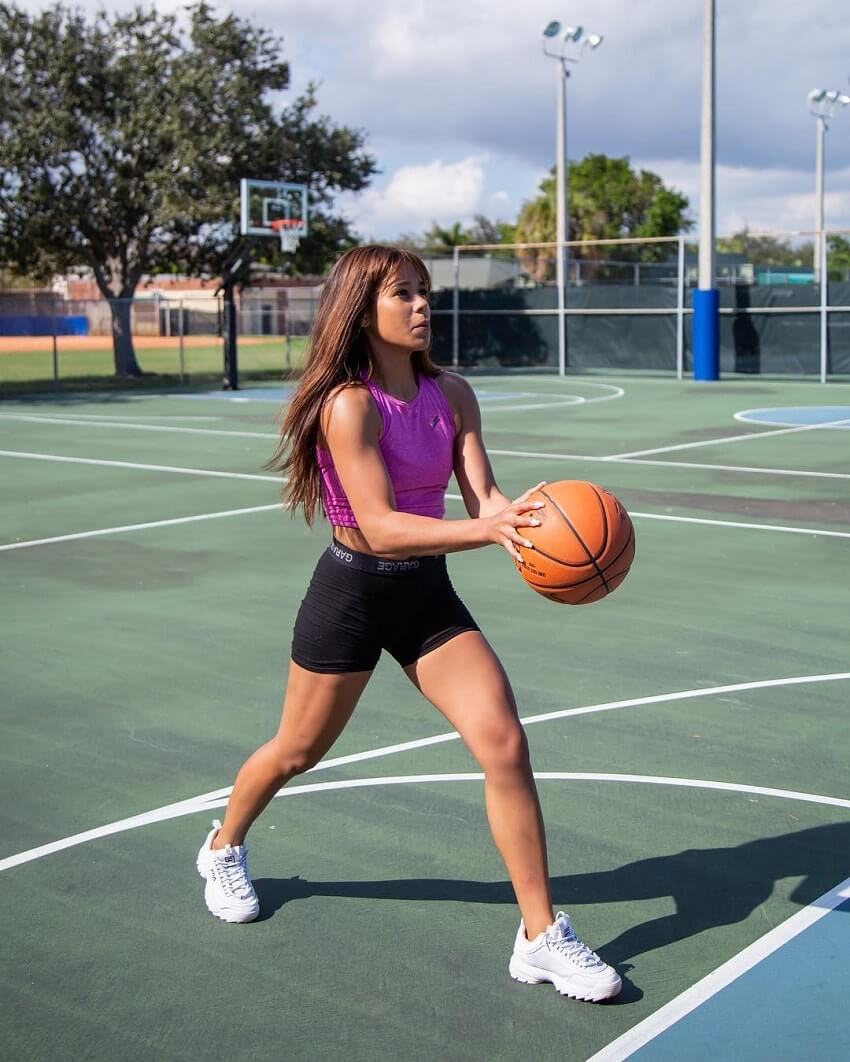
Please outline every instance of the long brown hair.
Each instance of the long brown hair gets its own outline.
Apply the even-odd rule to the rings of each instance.
[[[281,441],[265,468],[281,471],[288,480],[284,490],[287,506],[293,511],[302,506],[308,525],[312,523],[321,495],[321,478],[315,452],[319,436],[322,409],[329,395],[337,388],[359,382],[363,376],[370,376],[373,368],[371,350],[363,328],[364,316],[372,310],[377,293],[387,278],[406,265],[414,266],[425,285],[430,291],[430,278],[423,260],[412,251],[377,245],[367,245],[349,250],[335,264],[327,277],[320,296],[313,325],[307,367],[296,391],[282,415]],[[412,352],[412,365],[416,374],[436,377],[441,372],[431,360],[428,350]]]

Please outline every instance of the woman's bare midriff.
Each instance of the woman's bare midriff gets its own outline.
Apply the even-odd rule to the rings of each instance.
[[[357,552],[365,553],[375,555],[359,528],[343,527],[332,524],[332,529],[333,537],[341,544]]]

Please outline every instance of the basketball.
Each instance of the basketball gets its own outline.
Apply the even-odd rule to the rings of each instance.
[[[532,512],[542,526],[520,528],[520,533],[534,544],[534,549],[516,546],[524,561],[515,563],[525,582],[535,591],[554,602],[569,604],[585,604],[601,600],[619,586],[628,574],[635,552],[634,530],[628,513],[615,496],[603,488],[590,482],[567,480],[547,484],[532,494],[528,500],[545,502],[544,507]]]

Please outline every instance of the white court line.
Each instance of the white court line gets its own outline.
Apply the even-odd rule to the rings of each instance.
[[[481,410],[482,417],[489,413],[509,412],[539,410],[555,410],[583,404],[586,400],[580,396],[569,396],[564,399],[559,399],[544,403],[538,403],[507,406],[495,406],[485,405]]]
[[[850,898],[850,877],[763,936],[731,959],[591,1057],[587,1062],[622,1062],[769,956]]]
[[[281,483],[279,476],[227,472],[178,466],[170,466],[102,459],[94,459],[30,452],[7,450],[0,450],[0,456],[77,464],[134,469],[138,470],[155,471],[201,476]]]
[[[758,523],[678,516],[640,512],[630,510],[630,516],[645,519],[702,525],[754,530],[779,532],[824,537],[850,538],[850,532],[836,531],[814,528],[793,527],[784,525],[762,524]]]
[[[745,441],[809,431],[821,430],[850,424],[850,419],[845,419],[819,424],[811,424],[788,428],[784,428],[763,432],[753,432],[740,435],[716,438],[632,452],[608,455],[608,460],[615,460],[676,451],[725,443]]]
[[[664,786],[757,795],[829,806],[850,810],[850,800],[809,793],[727,782],[687,778],[600,773],[550,772],[534,772],[534,779],[542,781],[600,782]],[[227,805],[228,796],[209,796],[190,799],[121,820],[54,842],[0,860],[0,872],[25,864],[88,842],[160,822],[210,811]],[[464,773],[384,776],[287,786],[276,793],[274,799],[314,793],[407,784],[433,784],[449,782],[484,781],[484,774],[479,772]]]
[[[501,456],[572,461],[615,463],[665,467],[671,468],[754,473],[778,475],[841,479],[850,479],[850,473],[824,472],[795,469],[781,469],[753,466],[746,466],[630,458],[612,457],[599,457],[591,455],[551,453],[493,449],[488,447],[488,454]]]
[[[59,413],[34,414],[30,413],[0,413],[0,418],[5,419],[24,417],[47,419],[57,416],[70,419],[87,421],[112,420],[120,424],[130,423],[136,420],[174,420],[197,421],[219,421],[223,419],[220,415],[178,415],[156,414],[136,414],[121,412],[121,420],[116,420],[116,414],[84,413],[74,413],[62,409]]]
[[[625,395],[624,389],[611,385],[599,384],[589,386],[607,387],[615,393],[593,397],[552,392],[552,401],[547,403],[525,404],[502,406],[491,405],[487,403],[483,404],[481,408],[482,415],[489,412],[495,412],[555,409],[566,406],[575,405],[583,405],[621,398]]]
[[[49,414],[3,413],[0,418],[28,422],[62,424],[76,426],[112,427],[132,430],[176,432],[204,435],[213,435],[275,439],[279,438],[279,433],[266,433],[220,429],[208,429],[160,425],[137,424],[114,419],[106,419],[106,415],[99,415],[99,419],[85,420],[86,414],[78,414],[72,419]],[[620,398],[626,393],[612,385],[599,385],[613,388],[614,394],[591,397],[569,394],[553,394],[549,402],[500,406],[487,403],[482,404],[482,412],[508,412],[563,408],[568,406],[588,404]]]
[[[741,466],[688,462],[625,458],[617,460],[624,464],[628,464],[680,468],[751,473],[760,473],[770,475],[777,475],[836,479],[842,480],[850,478],[850,473],[829,472],[749,466]],[[601,460],[612,462],[612,458],[602,458]]]
[[[178,433],[210,436],[259,438],[276,440],[280,437],[278,432],[266,433],[220,429],[186,427],[173,425],[161,425],[139,424],[115,420],[85,420],[81,418],[68,419],[45,415],[19,414],[0,414],[0,419],[8,419],[18,421],[67,425],[79,427],[116,428],[139,431]]]
[[[850,811],[850,800],[803,792],[729,782],[665,776],[649,776],[614,773],[562,772],[534,771],[534,779],[540,781],[599,782],[664,786],[757,795],[837,807]],[[464,773],[386,776],[289,786],[275,793],[275,798],[301,794],[393,785],[470,781],[483,781],[485,777],[481,771]],[[228,797],[208,799],[194,807],[198,812],[226,806]],[[175,812],[170,818],[193,813],[185,808]],[[0,862],[0,870],[5,868]]]
[[[770,419],[761,419],[750,415],[755,414],[769,414],[776,413],[781,409],[786,411],[793,409],[799,411],[808,410],[817,411],[825,408],[841,412],[850,411],[850,407],[796,406],[798,407],[759,407],[737,411],[733,416],[735,420],[747,424],[758,424],[763,426],[790,427],[801,424],[800,420],[793,421]]]
[[[0,860],[0,872],[89,841],[164,820],[190,814],[225,804],[233,786],[228,786],[80,833]],[[752,690],[850,679],[850,672],[792,677],[733,684],[616,701],[540,714],[522,719],[524,725],[604,711]],[[447,733],[325,760],[310,770],[307,774],[451,741],[459,740],[459,734],[453,731]],[[811,794],[794,794],[788,799],[808,799],[812,801],[850,807],[850,802]],[[639,776],[613,775],[563,775],[568,778],[606,780],[634,780]],[[288,786],[276,795],[287,795],[305,791],[316,791],[316,786]],[[353,787],[356,781],[317,784],[323,788]],[[697,784],[693,779],[668,779],[657,784]],[[699,784],[709,788],[728,788],[732,783],[707,782]],[[783,795],[785,790],[762,790],[767,795]],[[382,784],[379,779],[373,784]]]
[[[488,453],[499,456],[572,461],[636,464],[665,467],[783,475],[823,478],[850,479],[850,473],[820,472],[795,469],[777,469],[760,467],[645,460],[620,455],[610,456],[505,450],[488,447]],[[167,425],[143,425],[114,420],[85,421],[83,414],[73,420],[59,418],[48,415],[16,414],[0,414],[0,419],[15,419],[46,423],[68,424],[79,426],[113,427],[140,430],[183,433],[214,436],[230,436],[274,440],[279,439],[279,433],[272,433],[219,429],[189,428]],[[542,408],[548,408],[551,403],[538,406],[506,407],[493,407],[495,411]],[[587,402],[606,401],[620,396],[610,395],[580,400]],[[732,438],[761,437],[769,433],[753,433],[745,436],[736,436]],[[578,404],[572,401],[564,404]],[[714,442],[723,440],[708,440]]]
[[[223,478],[281,483],[281,477],[190,468],[179,466],[168,466],[100,459],[81,458],[28,452],[0,450],[0,456],[110,467],[114,467]],[[750,523],[703,518],[695,518],[665,514],[658,514],[630,511],[631,517],[673,522],[732,528],[782,532],[827,537],[850,538],[850,532],[833,531],[814,528],[799,528],[780,525]],[[462,501],[462,496],[448,493],[445,500]]]
[[[34,540],[27,540],[4,544],[0,544],[0,551],[7,551],[88,538],[195,522],[281,509],[281,504],[275,504],[208,513],[136,524],[97,529]]]

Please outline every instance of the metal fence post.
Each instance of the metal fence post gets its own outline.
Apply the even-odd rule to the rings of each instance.
[[[54,390],[58,391],[60,387],[58,353],[57,324],[55,308],[52,315],[52,347],[53,369],[53,382]]]
[[[181,383],[185,382],[184,336],[185,332],[184,299],[179,300],[178,317],[179,339],[179,373]],[[168,320],[170,329],[170,307],[167,313]]]
[[[684,371],[684,309],[685,249],[684,236],[680,234],[678,239],[677,290],[677,321],[676,352],[677,378],[682,380]]]
[[[286,367],[287,371],[291,371],[291,333],[290,310],[290,296],[288,291],[283,292],[285,305],[284,312],[285,355]]]
[[[453,250],[453,293],[452,316],[452,367],[456,370],[459,366],[459,289],[460,255],[459,245],[454,245]]]
[[[827,233],[822,229],[818,235],[819,242],[820,294],[820,383],[826,383],[828,372],[828,286],[827,263]]]

